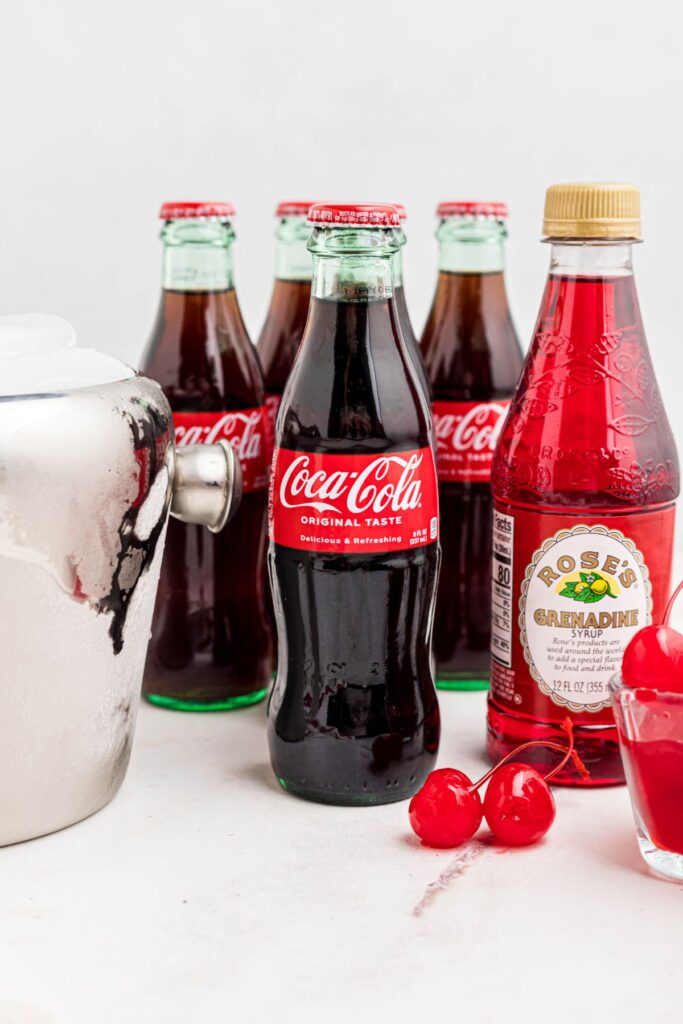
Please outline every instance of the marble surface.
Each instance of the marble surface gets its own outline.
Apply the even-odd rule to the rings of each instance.
[[[0,949],[1,1024],[234,1024],[367,1022],[466,1021],[470,1024],[570,1024],[657,1024],[680,1019],[680,951],[683,946],[683,886],[651,878],[639,859],[626,789],[557,790],[557,823],[541,845],[511,852],[478,841],[459,851],[435,852],[421,848],[408,829],[406,803],[365,810],[322,807],[282,793],[270,773],[264,733],[264,705],[242,711],[214,715],[184,714],[143,706],[129,775],[113,804],[92,818],[58,834],[0,851],[0,909],[6,954]],[[440,762],[476,774],[483,770],[484,694],[441,694],[444,727]]]

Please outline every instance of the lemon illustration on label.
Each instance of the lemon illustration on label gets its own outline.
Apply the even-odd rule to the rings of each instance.
[[[616,595],[612,593],[612,589],[608,580],[596,572],[585,573],[581,572],[579,581],[566,580],[559,592],[560,596],[584,603],[594,603],[608,597],[615,599]]]

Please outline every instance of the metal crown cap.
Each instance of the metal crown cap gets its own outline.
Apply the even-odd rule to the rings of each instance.
[[[310,208],[314,205],[313,201],[281,201],[278,205],[276,211],[276,217],[307,216]]]
[[[567,183],[552,185],[546,191],[543,227],[543,236],[550,238],[621,239],[639,239],[641,235],[640,208],[640,192],[636,186],[617,182]]]
[[[332,226],[361,227],[398,227],[400,223],[399,214],[394,206],[389,204],[333,204],[319,203],[313,205],[308,214],[308,223],[312,224]]]
[[[508,208],[506,203],[502,202],[458,201],[445,201],[438,204],[436,214],[441,219],[453,216],[486,216],[504,220],[508,215]]]
[[[159,215],[160,219],[169,220],[199,218],[218,218],[225,219],[235,216],[235,209],[233,204],[225,202],[165,202],[161,207]]]

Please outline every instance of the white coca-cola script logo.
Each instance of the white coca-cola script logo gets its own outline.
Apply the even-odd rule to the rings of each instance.
[[[211,444],[223,439],[229,441],[240,461],[259,459],[262,451],[262,412],[258,409],[247,413],[236,411],[229,412],[219,418],[212,424],[193,424],[189,426],[178,424],[175,431],[176,445],[181,447],[199,443]]]
[[[493,452],[504,422],[506,407],[496,403],[488,403],[474,406],[463,413],[446,414],[434,413],[434,428],[438,450],[454,449],[459,452]]]
[[[284,473],[280,483],[279,496],[281,504],[288,508],[313,508],[319,512],[336,512],[340,514],[353,514],[367,512],[378,514],[388,509],[393,512],[406,511],[419,507],[421,500],[421,479],[415,476],[424,456],[412,453],[406,456],[396,455],[377,457],[359,472],[311,470],[311,456],[302,455],[295,459]]]

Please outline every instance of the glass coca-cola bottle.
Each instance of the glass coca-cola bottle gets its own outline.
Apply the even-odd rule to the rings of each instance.
[[[662,615],[669,589],[674,521],[674,503],[679,491],[679,469],[675,445],[656,381],[643,328],[631,262],[632,243],[640,239],[640,202],[637,188],[619,184],[553,185],[546,195],[544,234],[551,245],[550,271],[531,347],[495,453],[492,480],[494,498],[492,675],[488,720],[489,753],[496,759],[527,739],[553,739],[566,743],[566,721],[571,722],[576,748],[590,775],[584,779],[570,761],[554,781],[578,785],[596,785],[624,781],[608,686],[610,678],[619,670],[624,647],[639,628]],[[556,762],[554,752],[540,748],[524,752],[524,758],[544,765]]]
[[[223,203],[167,203],[162,207],[163,285],[158,315],[142,363],[143,371],[162,385],[174,414],[176,446],[229,440],[240,459],[244,492],[238,512],[224,530],[213,535],[196,526],[170,521],[145,673],[144,694],[153,703],[186,710],[231,709],[263,699],[270,681],[272,647],[263,569],[266,539],[268,433],[261,368],[243,322],[233,282],[233,206]]]
[[[504,277],[504,249],[507,209],[503,203],[447,202],[438,206],[439,275],[434,299],[421,342],[432,390],[432,408],[437,449],[441,522],[442,565],[437,601],[433,643],[437,666],[437,686],[447,689],[479,689],[488,686],[490,658],[490,582],[492,505],[490,475],[493,453],[522,364],[521,350],[509,310]]]
[[[404,226],[407,216],[404,205],[396,202],[394,206],[399,214],[400,225],[396,233],[398,247],[392,259],[393,269],[394,295],[394,301],[403,339],[426,400],[430,402],[430,387],[423,356],[409,316],[405,293],[403,267],[403,250],[407,242]]]
[[[268,312],[257,345],[258,352],[263,372],[267,405],[273,429],[281,398],[302,337],[308,313],[311,289],[312,261],[307,246],[311,231],[307,223],[307,215],[312,203],[304,201],[286,201],[279,204],[275,213],[278,219],[276,254],[275,279]]]
[[[406,798],[418,790],[435,761],[439,737],[439,714],[430,657],[430,639],[439,562],[437,486],[429,411],[401,335],[393,293],[392,258],[397,248],[398,212],[389,205],[314,205],[310,212],[314,266],[311,308],[300,350],[279,411],[271,482],[270,569],[279,636],[278,670],[269,708],[269,745],[274,772],[284,788],[309,799],[338,804],[379,804]]]

